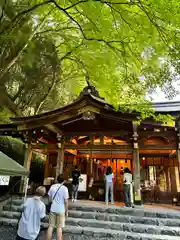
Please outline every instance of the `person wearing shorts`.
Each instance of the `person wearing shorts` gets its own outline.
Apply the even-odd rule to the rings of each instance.
[[[64,179],[63,175],[59,175],[57,179],[57,184],[52,185],[48,193],[50,200],[52,203],[49,216],[49,225],[47,233],[47,240],[51,240],[52,238],[53,229],[56,228],[57,232],[57,240],[62,240],[62,228],[66,227],[65,226],[65,220],[68,215],[68,201],[69,197],[68,188],[62,184],[64,184]]]
[[[37,240],[40,230],[41,219],[43,219],[46,215],[46,211],[45,204],[41,201],[41,197],[42,197],[45,195],[46,191],[45,187],[41,186],[36,189],[36,191],[35,196],[31,198],[28,198],[23,206],[24,209],[20,220],[18,225],[18,229],[17,233],[16,240]]]

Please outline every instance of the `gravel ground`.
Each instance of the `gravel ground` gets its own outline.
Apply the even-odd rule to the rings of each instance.
[[[12,227],[0,226],[0,240],[15,240],[16,238],[16,229]],[[70,238],[70,236],[66,234],[63,238],[63,240],[92,240],[92,237],[82,236],[71,236]],[[110,238],[112,239],[108,238],[109,239],[105,238],[93,238],[93,240],[116,240],[115,238]],[[40,238],[40,240],[44,240],[45,239],[42,235]],[[55,236],[54,235],[53,240],[56,240]],[[120,239],[116,239],[118,240]]]
[[[16,230],[17,229],[8,227],[0,226],[0,227],[0,240],[15,240],[16,236]]]
[[[15,240],[16,238],[17,229],[12,227],[0,226],[0,240]],[[44,240],[43,236],[41,236],[40,240]],[[53,238],[53,240],[57,239],[55,238]],[[68,237],[67,240],[69,240]],[[66,238],[64,239],[66,240]]]

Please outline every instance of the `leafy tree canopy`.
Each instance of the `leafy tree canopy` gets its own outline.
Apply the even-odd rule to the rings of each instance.
[[[173,65],[175,73],[179,74],[179,41],[180,3],[174,0],[169,1],[165,0],[78,0],[1,0],[0,5],[1,9],[0,20],[0,90],[2,94],[2,103],[15,114],[32,114],[54,109],[73,100],[86,84],[87,79],[93,84],[108,101],[121,108],[141,111],[145,116],[154,114],[145,98],[146,94],[157,86],[164,87],[170,86],[173,78],[171,70]],[[176,93],[173,89],[170,96]]]

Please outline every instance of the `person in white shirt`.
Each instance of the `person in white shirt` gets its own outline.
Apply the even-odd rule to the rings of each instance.
[[[38,237],[40,230],[41,219],[43,219],[46,215],[46,209],[45,204],[41,201],[41,197],[42,197],[45,195],[46,191],[45,187],[41,186],[36,189],[36,191],[35,196],[32,198],[28,198],[23,206],[24,210],[22,214],[21,218],[19,222],[16,240],[34,240],[38,239]]]
[[[68,188],[62,184],[64,184],[64,179],[63,175],[59,175],[57,179],[57,184],[52,185],[48,193],[50,200],[52,203],[49,216],[49,225],[47,233],[47,240],[51,240],[52,238],[53,229],[56,228],[57,232],[57,240],[62,240],[62,228],[66,227],[65,226],[65,217],[69,216],[68,215],[68,201],[69,197]]]
[[[114,204],[114,184],[113,179],[114,181],[114,175],[112,171],[112,168],[109,166],[107,169],[105,176],[106,188],[105,197],[105,201],[107,205],[109,201],[109,190],[110,192],[111,200],[111,204]]]
[[[130,172],[129,168],[125,168],[124,173],[124,187],[123,185],[124,193],[124,198],[125,206],[127,207],[131,207],[132,203],[131,198],[131,191],[132,177],[131,170]]]

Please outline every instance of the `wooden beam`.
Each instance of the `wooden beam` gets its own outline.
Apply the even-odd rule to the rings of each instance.
[[[81,145],[69,144],[65,144],[64,147],[66,149],[73,149],[82,150],[80,149],[85,150],[83,149],[88,150],[92,150],[90,149],[97,150],[107,150],[105,149],[109,150],[111,149],[120,150],[132,150],[132,147],[129,145],[114,145],[116,144],[110,145],[90,145],[92,144],[86,145]],[[31,146],[33,147],[31,148],[36,149],[41,149],[54,150],[58,150],[58,148],[56,144],[43,145],[39,144],[36,144]]]
[[[166,145],[140,145],[139,148],[141,150],[175,150],[176,148],[177,147],[173,144],[170,144]]]
[[[62,133],[64,132],[59,128],[57,127],[53,124],[49,124],[45,125],[45,127],[46,128],[51,131],[55,133],[63,134]]]
[[[90,145],[92,144],[86,145],[79,145],[79,146],[71,144],[65,144],[65,149],[70,149],[85,150],[111,150],[109,149],[120,150],[118,151],[123,150],[132,150],[132,146],[128,145],[114,145],[116,144],[110,145]]]
[[[38,149],[42,149],[47,150],[45,149],[50,150],[54,150],[58,149],[57,144],[50,144],[46,145],[38,144],[32,144],[32,149],[35,149],[33,150]]]
[[[100,135],[105,136],[121,136],[126,135],[130,133],[132,134],[132,132],[130,131],[121,130],[119,131],[103,131],[87,132],[89,131],[85,132],[79,132],[81,131],[75,132],[65,132],[64,135],[67,136],[102,136]]]
[[[161,137],[166,137],[166,138],[172,135],[173,133],[176,134],[175,130],[173,131],[163,131],[157,132],[146,130],[142,131],[144,130],[140,130],[139,133],[140,137],[147,137],[145,136],[149,137],[152,136],[150,137],[154,136]]]

